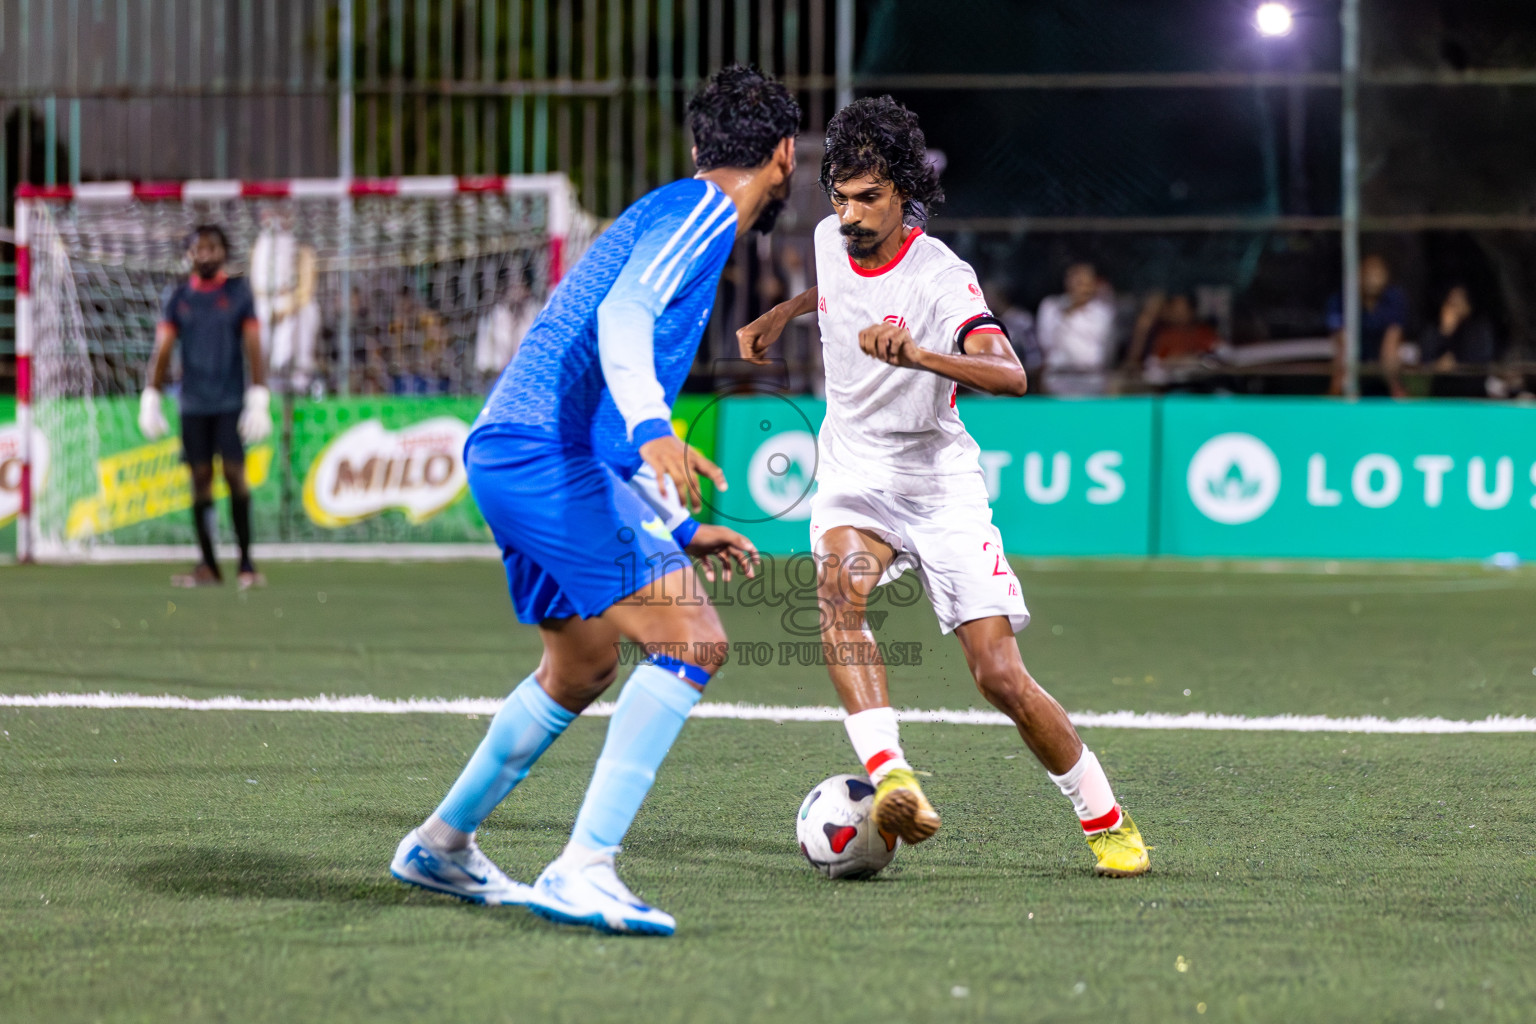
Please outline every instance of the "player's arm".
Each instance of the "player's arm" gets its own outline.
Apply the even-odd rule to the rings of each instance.
[[[252,315],[242,321],[242,346],[249,369],[251,386],[266,387],[267,372],[261,344],[259,322]]]
[[[171,354],[178,337],[178,332],[174,323],[163,320],[157,324],[154,345],[150,361],[149,372],[146,387],[158,392],[163,388],[168,371]]]
[[[670,424],[671,411],[655,372],[654,349],[655,314],[646,303],[619,293],[617,285],[597,309],[599,352],[605,383],[643,460],[655,473],[662,492],[675,494],[684,505],[695,511],[702,509],[702,492],[696,476],[703,473],[723,491],[727,487],[723,472],[694,448],[677,438]]]
[[[174,291],[168,288],[162,300],[162,318],[157,324],[146,384],[141,396],[138,423],[142,434],[148,440],[155,440],[168,433],[169,427],[163,413],[161,393],[168,371],[171,353],[178,336],[178,330],[174,321]]]
[[[763,354],[779,337],[784,329],[791,320],[816,310],[818,298],[817,286],[813,286],[802,293],[775,306],[747,325],[736,332],[742,358],[758,365],[767,364]]]
[[[690,219],[686,210],[661,218],[646,231],[597,310],[598,350],[605,383],[643,460],[653,469],[663,494],[669,491],[694,512],[702,509],[702,492],[696,476],[706,475],[722,490],[728,489],[723,472],[715,464],[675,436],[671,424],[671,411],[655,370],[655,323],[694,270],[694,262],[703,249],[689,250],[694,238],[714,224],[728,227],[735,207],[718,204],[712,195],[701,202]]]
[[[961,336],[956,354],[933,352],[919,346],[907,328],[891,323],[878,323],[863,329],[859,337],[860,348],[867,354],[891,365],[928,371],[988,394],[1022,396],[1027,392],[1027,374],[1007,338],[999,328],[988,325],[975,327]]]
[[[270,404],[270,394],[267,384],[267,372],[262,350],[259,325],[252,300],[248,292],[245,298],[246,307],[241,322],[243,351],[249,368],[249,383],[245,391],[238,427],[242,439],[249,444],[259,443],[271,435],[272,427]]]
[[[656,512],[681,548],[699,561],[707,580],[714,582],[718,573],[726,582],[732,579],[733,565],[749,578],[753,576],[760,559],[755,545],[743,535],[723,526],[699,523],[690,516],[687,509],[673,497],[662,492],[654,470],[648,465],[642,465],[627,482]]]

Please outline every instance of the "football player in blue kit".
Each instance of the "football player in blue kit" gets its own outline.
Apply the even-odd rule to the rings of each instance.
[[[708,601],[676,602],[668,596],[691,593],[688,557],[714,557],[750,573],[756,551],[736,532],[681,517],[673,529],[638,484],[648,477],[660,497],[700,509],[699,473],[725,488],[723,473],[674,434],[669,410],[693,362],[733,242],[752,229],[769,231],[789,192],[800,111],[788,89],[753,69],[734,65],[715,74],[688,104],[697,175],[663,186],[636,201],[598,239],[558,287],[492,391],[465,448],[469,486],[500,547],[518,619],[539,626],[544,649],[541,665],[511,692],[467,766],[438,808],[400,842],[390,868],[399,880],[479,903],[526,906],[547,919],[618,933],[673,934],[674,918],[636,898],[615,873],[615,854],[690,710],[725,657],[725,633]],[[616,680],[620,637],[687,657],[653,654],[634,669],[617,700],[605,742],[568,845],[531,886],[512,880],[478,849],[473,832],[569,724]]]

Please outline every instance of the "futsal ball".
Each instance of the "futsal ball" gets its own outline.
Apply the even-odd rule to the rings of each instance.
[[[897,836],[883,834],[875,826],[870,816],[875,789],[866,779],[845,774],[831,777],[818,784],[805,798],[800,807],[796,827],[800,850],[807,860],[817,871],[830,878],[866,879],[875,875],[893,860],[898,843]]]

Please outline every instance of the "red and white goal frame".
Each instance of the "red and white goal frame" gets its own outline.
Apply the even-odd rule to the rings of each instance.
[[[562,173],[503,176],[424,176],[395,178],[242,180],[130,181],[47,186],[18,185],[15,206],[16,288],[15,309],[16,337],[17,424],[21,440],[20,507],[17,516],[17,558],[23,562],[34,561],[37,552],[34,492],[34,402],[37,383],[35,305],[36,265],[34,211],[49,204],[102,205],[217,202],[235,200],[355,200],[385,197],[425,200],[489,194],[541,196],[546,200],[547,284],[553,288],[595,234],[593,219],[581,210],[571,181]]]

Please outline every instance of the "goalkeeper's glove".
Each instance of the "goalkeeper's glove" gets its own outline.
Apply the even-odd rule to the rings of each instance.
[[[243,441],[248,444],[258,443],[268,438],[272,430],[269,389],[262,385],[252,385],[246,389],[243,406],[238,425],[240,435]]]
[[[142,391],[138,417],[138,424],[142,434],[148,440],[156,440],[166,435],[170,429],[162,410],[161,393],[157,388],[151,386]]]

